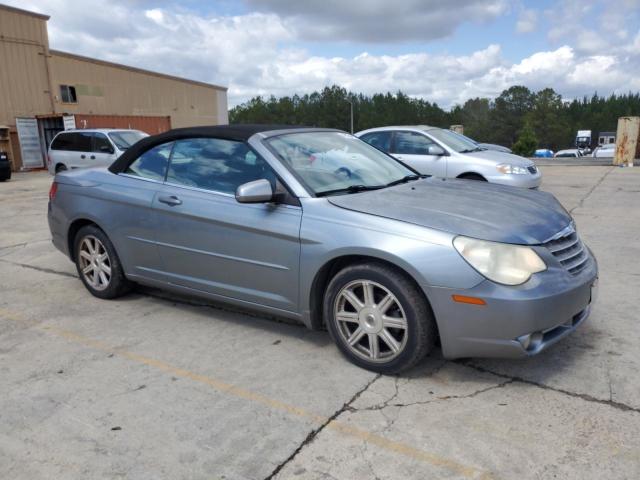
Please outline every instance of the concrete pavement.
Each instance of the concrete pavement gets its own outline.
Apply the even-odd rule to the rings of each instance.
[[[640,332],[636,305],[640,276],[640,207],[640,169],[635,168],[543,166],[544,189],[553,192],[574,216],[581,236],[597,255],[601,270],[599,298],[591,317],[577,332],[538,357],[517,361],[467,359],[454,362],[443,360],[438,351],[407,374],[386,378],[354,367],[341,357],[326,334],[214,304],[145,289],[117,301],[101,301],[89,295],[77,278],[73,264],[51,246],[46,220],[46,200],[51,178],[46,173],[18,174],[0,190],[0,478],[23,479],[129,478],[142,479],[277,479],[521,478],[632,479],[640,477]]]

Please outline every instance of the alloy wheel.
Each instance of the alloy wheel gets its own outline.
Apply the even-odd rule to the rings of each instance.
[[[355,354],[369,361],[380,363],[389,361],[397,357],[405,348],[408,334],[406,316],[398,299],[386,288],[380,284],[369,280],[357,280],[349,283],[342,288],[336,297],[334,309],[334,314],[339,334],[347,347]]]
[[[100,291],[108,288],[111,278],[111,261],[104,245],[99,239],[92,235],[88,235],[83,238],[80,244],[79,253],[79,263],[81,272],[86,282],[93,288]]]

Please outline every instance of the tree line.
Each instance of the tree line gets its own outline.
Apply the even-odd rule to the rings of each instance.
[[[435,103],[424,99],[410,97],[403,92],[367,95],[350,92],[339,86],[335,85],[310,94],[279,97],[256,97],[230,110],[230,123],[268,123],[350,129],[350,101],[353,105],[355,131],[381,126],[423,124],[446,128],[459,124],[464,125],[464,134],[480,142],[494,143],[510,147],[523,154],[532,154],[532,148],[549,148],[553,150],[573,147],[577,130],[591,130],[594,137],[600,132],[616,130],[618,116],[640,115],[640,93],[630,93],[605,97],[597,95],[566,101],[550,87],[535,92],[524,86],[513,86],[505,90],[495,99],[473,98],[446,111]]]

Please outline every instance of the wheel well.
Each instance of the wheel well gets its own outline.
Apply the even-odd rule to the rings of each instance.
[[[61,162],[60,162],[56,164],[55,168],[55,172],[57,173],[64,169],[66,170],[66,168],[67,168],[65,164]]]
[[[391,262],[375,257],[363,255],[348,255],[333,259],[322,266],[316,275],[311,286],[310,301],[310,313],[311,327],[315,330],[319,330],[324,328],[323,304],[325,290],[329,283],[336,273],[348,266],[361,263],[369,262],[373,262],[385,265],[399,271],[407,277],[410,281],[414,283],[418,290],[422,294],[431,309],[430,303],[423,290],[415,280],[411,274]]]
[[[68,231],[67,238],[69,252],[69,256],[73,262],[75,258],[74,246],[75,238],[79,230],[83,227],[89,225],[94,225],[99,228],[99,226],[94,222],[90,220],[86,219],[76,219],[70,226]]]
[[[473,179],[478,180],[487,181],[485,177],[480,174],[473,172],[466,172],[457,176],[456,178],[465,179]]]

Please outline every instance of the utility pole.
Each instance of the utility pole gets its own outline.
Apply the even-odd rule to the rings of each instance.
[[[345,98],[345,99],[350,105],[350,131],[352,135],[354,132],[354,126],[353,107],[353,103],[351,99]]]

